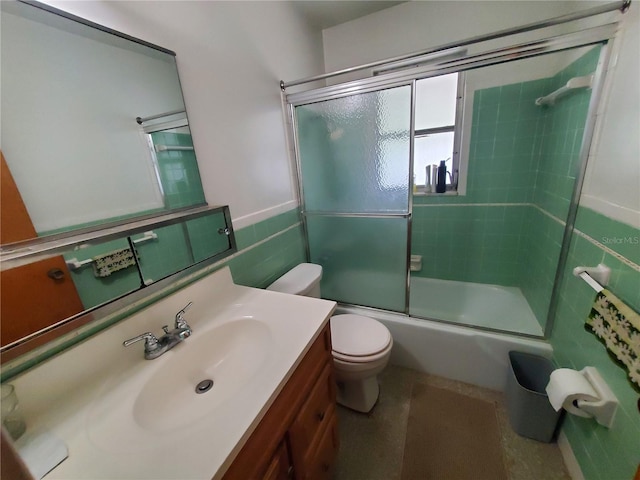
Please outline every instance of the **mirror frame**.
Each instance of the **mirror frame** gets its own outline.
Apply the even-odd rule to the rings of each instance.
[[[51,6],[34,0],[14,0],[14,1],[28,5],[79,23],[101,31],[142,45],[170,55],[174,57],[177,56],[175,52],[171,50],[129,35],[91,21]]]

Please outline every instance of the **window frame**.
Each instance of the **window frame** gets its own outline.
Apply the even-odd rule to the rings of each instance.
[[[452,157],[451,162],[451,183],[447,179],[446,192],[453,192],[457,194],[462,194],[459,192],[460,178],[466,178],[466,164],[462,166],[461,157],[462,134],[464,107],[465,77],[465,71],[456,72],[458,76],[457,83],[456,103],[454,124],[445,126],[414,130],[414,146],[413,150],[415,151],[415,142],[418,138],[422,138],[432,134],[454,132]],[[413,194],[424,195],[442,195],[442,193],[428,192],[424,192],[425,184],[416,184],[417,191]],[[416,173],[415,166],[415,162],[411,162],[414,165],[412,175]],[[422,78],[417,78],[416,82],[422,80]],[[434,77],[424,77],[427,78],[436,78]]]

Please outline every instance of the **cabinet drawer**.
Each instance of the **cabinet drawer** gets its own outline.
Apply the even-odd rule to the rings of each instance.
[[[303,457],[306,455],[306,450],[314,441],[315,437],[323,430],[328,423],[329,419],[329,415],[335,400],[335,386],[331,368],[333,364],[327,363],[291,426],[290,431],[290,437],[292,448],[303,449],[298,454]]]
[[[335,408],[332,407],[329,412],[327,424],[321,434],[319,441],[313,445],[305,462],[305,467],[304,471],[298,478],[306,480],[329,480],[333,478],[336,457],[339,445],[339,441]]]

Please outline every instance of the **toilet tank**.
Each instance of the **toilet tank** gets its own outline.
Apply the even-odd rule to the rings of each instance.
[[[321,298],[320,285],[320,281],[322,277],[322,266],[309,263],[303,263],[298,265],[267,287],[267,290],[312,297]]]

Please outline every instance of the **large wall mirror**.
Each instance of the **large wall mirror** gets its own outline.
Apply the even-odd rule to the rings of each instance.
[[[38,236],[42,236],[159,211],[205,203],[185,110],[174,54],[132,41],[24,3],[2,1],[2,151]]]
[[[210,207],[206,204],[182,94],[174,53],[34,2],[7,1],[1,3],[1,82],[2,242],[1,337],[3,361],[15,355],[4,355],[18,345],[23,352],[25,340],[43,331],[45,340],[73,329],[75,319],[83,317],[82,324],[98,318],[103,307],[163,281],[205,260],[217,260],[236,251],[228,207]],[[16,261],[24,249],[45,249],[44,255],[27,255]]]

